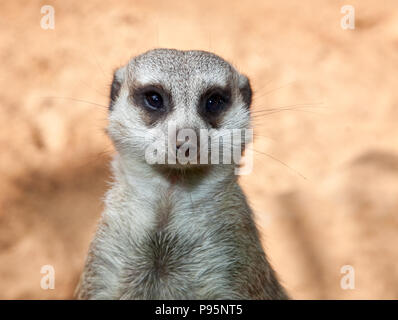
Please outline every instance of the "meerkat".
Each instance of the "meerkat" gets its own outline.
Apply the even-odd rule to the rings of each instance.
[[[278,281],[274,271],[268,261],[261,245],[252,212],[239,185],[234,170],[237,164],[149,164],[146,158],[146,149],[155,142],[163,142],[168,125],[173,124],[177,131],[186,127],[197,132],[201,129],[210,129],[216,134],[222,129],[241,129],[250,128],[250,111],[252,92],[248,78],[219,56],[205,51],[182,51],[171,49],[155,49],[135,57],[114,73],[110,96],[108,133],[117,152],[112,162],[113,183],[105,198],[105,207],[96,233],[90,247],[85,266],[76,294],[78,299],[288,299],[285,291]]]

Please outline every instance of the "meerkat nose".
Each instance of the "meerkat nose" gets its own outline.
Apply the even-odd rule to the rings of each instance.
[[[186,141],[181,141],[177,140],[176,143],[176,149],[178,150],[185,142]]]
[[[185,140],[182,140],[176,139],[176,149],[178,150],[182,145],[188,141],[189,141],[189,137],[187,136],[185,136]],[[177,135],[178,137],[178,135],[180,131],[178,129],[176,137]]]

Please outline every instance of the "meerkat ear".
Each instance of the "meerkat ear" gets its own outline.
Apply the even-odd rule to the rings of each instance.
[[[122,84],[124,80],[125,74],[125,67],[123,67],[118,69],[114,72],[110,93],[110,99],[109,110],[112,111],[113,109],[114,104],[116,101],[119,95]]]
[[[248,109],[249,108],[250,108],[252,101],[252,91],[249,79],[244,75],[241,74],[239,77],[239,87],[241,95],[242,95],[243,101]]]

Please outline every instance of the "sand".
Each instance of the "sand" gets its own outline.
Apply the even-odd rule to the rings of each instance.
[[[209,50],[221,55],[250,77],[255,93],[253,107],[255,111],[277,108],[277,112],[255,113],[254,172],[241,178],[241,183],[253,208],[267,253],[282,282],[292,298],[349,299],[398,299],[398,93],[398,2],[350,1],[355,9],[355,30],[345,30],[340,27],[342,1],[213,1],[52,1],[0,2],[0,45],[0,299],[71,299],[81,271],[88,247],[103,207],[102,198],[110,182],[109,162],[114,150],[105,133],[109,87],[114,69],[126,62],[130,57],[155,47]],[[43,30],[40,26],[42,5],[52,5],[55,9],[55,30]],[[55,270],[55,290],[45,290],[40,287],[43,265],[52,265]],[[341,267],[351,265],[355,273],[355,289],[343,289]]]

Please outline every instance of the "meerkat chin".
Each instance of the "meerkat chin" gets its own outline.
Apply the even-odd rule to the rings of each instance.
[[[96,234],[91,244],[86,263],[77,292],[79,299],[286,299],[287,295],[277,279],[262,248],[251,210],[237,181],[235,170],[238,164],[228,152],[237,148],[236,154],[241,155],[250,139],[242,136],[232,140],[238,132],[250,129],[250,110],[252,91],[248,78],[219,56],[205,51],[181,51],[169,49],[155,49],[133,58],[124,66],[115,71],[111,88],[108,133],[118,153],[112,163],[114,181],[105,198],[105,208]]]

